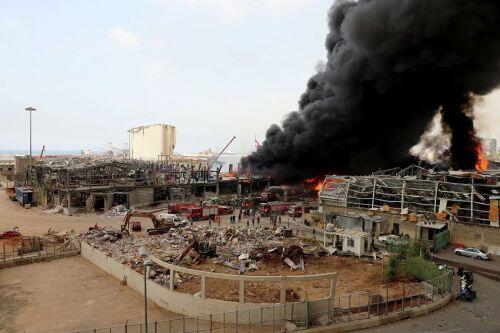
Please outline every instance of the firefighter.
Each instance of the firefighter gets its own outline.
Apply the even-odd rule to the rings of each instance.
[[[282,223],[281,219],[281,215],[279,215],[278,218],[278,223],[281,224]]]
[[[238,216],[238,223],[241,223],[241,217],[242,219],[241,210],[240,213]]]
[[[313,228],[312,232],[313,236],[313,239],[316,240],[316,236],[315,235],[316,231],[314,227]]]

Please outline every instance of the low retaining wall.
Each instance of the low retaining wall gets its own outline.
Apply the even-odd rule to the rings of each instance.
[[[52,254],[41,255],[39,256],[30,256],[20,257],[0,262],[0,269],[12,267],[46,261],[67,257],[76,256],[80,253],[77,249],[72,251]]]
[[[404,319],[412,318],[428,314],[445,306],[452,298],[452,294],[447,294],[446,296],[435,301],[433,303],[416,308],[411,308],[401,311],[375,317],[343,323],[337,323],[332,325],[319,327],[308,329],[304,332],[317,333],[338,333],[355,331],[397,322]]]
[[[158,305],[165,308],[170,311],[188,316],[208,316],[216,313],[233,312],[238,311],[238,321],[243,322],[254,321],[262,319],[265,321],[276,320],[280,318],[284,319],[285,313],[295,312],[296,315],[305,315],[307,308],[304,302],[288,303],[279,310],[275,311],[269,311],[275,304],[265,303],[247,303],[219,300],[197,297],[190,294],[173,291],[148,279],[147,282],[148,294],[148,298]],[[143,275],[138,273],[129,267],[122,264],[86,243],[87,242],[81,242],[81,255],[98,267],[122,281],[125,280],[128,286],[143,295],[144,284]],[[331,304],[329,298],[319,300],[314,300],[315,311],[320,312],[326,312]],[[263,308],[260,314],[256,311],[251,311],[259,308]],[[177,271],[188,270],[177,266]],[[228,323],[234,322],[230,317],[226,319]],[[198,274],[209,274],[208,272],[198,271]],[[242,278],[236,275],[230,275],[235,279]],[[258,278],[248,276],[247,278]]]

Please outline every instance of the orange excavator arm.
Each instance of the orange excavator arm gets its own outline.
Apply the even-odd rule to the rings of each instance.
[[[160,208],[162,209],[158,209],[150,211],[128,211],[124,218],[123,222],[121,226],[121,231],[126,231],[128,232],[130,220],[133,217],[138,217],[149,218],[153,222],[154,228],[156,228],[160,227],[160,222],[154,214],[154,213],[159,212],[165,210],[165,208]]]

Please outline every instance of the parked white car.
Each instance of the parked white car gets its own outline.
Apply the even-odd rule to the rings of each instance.
[[[378,237],[378,241],[383,244],[386,244],[388,240],[389,241],[396,242],[400,240],[400,237],[396,235],[383,235]]]
[[[489,260],[490,259],[489,254],[485,253],[482,251],[476,248],[458,248],[453,251],[457,255],[469,256],[475,259],[485,260]]]

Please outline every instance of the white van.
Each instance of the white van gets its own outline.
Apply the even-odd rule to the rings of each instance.
[[[161,213],[156,216],[160,219],[163,219],[168,222],[173,222],[176,227],[182,226],[186,226],[188,222],[188,221],[181,216],[177,214],[165,213]]]

